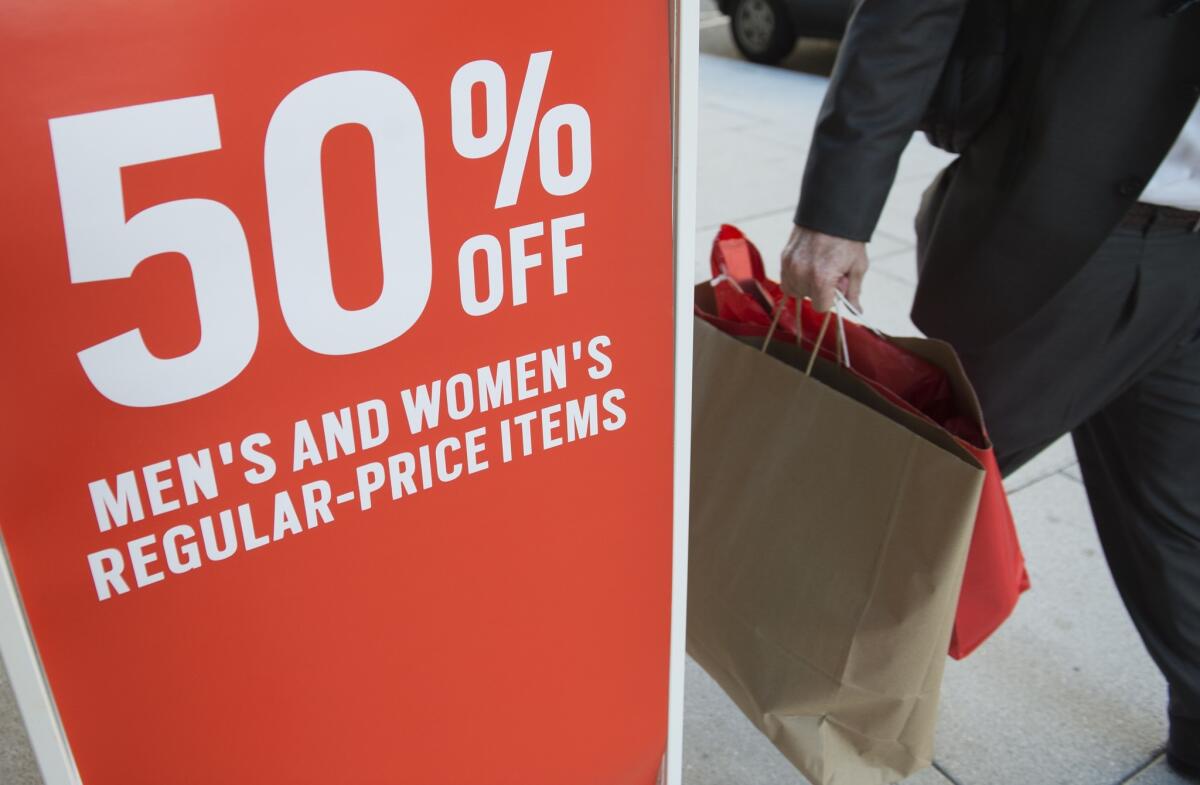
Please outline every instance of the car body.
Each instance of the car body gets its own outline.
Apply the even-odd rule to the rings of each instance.
[[[731,19],[731,28],[735,44],[746,58],[755,62],[775,64],[790,53],[799,37],[840,38],[854,9],[855,0],[718,0],[718,8]]]

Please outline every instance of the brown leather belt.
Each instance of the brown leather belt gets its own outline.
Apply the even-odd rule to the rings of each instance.
[[[1185,228],[1193,232],[1200,232],[1200,212],[1186,210],[1170,207],[1138,202],[1133,204],[1122,219],[1121,226],[1140,230],[1174,228]]]

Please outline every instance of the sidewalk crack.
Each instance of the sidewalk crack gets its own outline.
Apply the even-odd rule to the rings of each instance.
[[[953,785],[964,785],[941,764],[936,759],[932,763],[932,767]]]
[[[1151,757],[1147,762],[1137,767],[1123,778],[1117,781],[1116,785],[1124,785],[1131,782],[1159,762],[1165,760],[1164,752],[1165,748],[1159,748]]]

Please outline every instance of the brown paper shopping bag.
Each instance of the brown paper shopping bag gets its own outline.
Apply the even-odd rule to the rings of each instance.
[[[700,319],[696,321],[687,649],[747,715],[810,780],[818,785],[870,785],[893,782],[930,764],[939,690],[968,546],[984,474],[977,461],[941,429],[890,404],[862,382],[820,357],[806,376],[810,351],[793,343],[773,342],[767,352]]]

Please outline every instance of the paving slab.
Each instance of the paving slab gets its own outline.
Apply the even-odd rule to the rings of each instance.
[[[860,299],[863,310],[863,316],[861,321],[887,334],[897,336],[917,336],[922,334],[911,320],[910,311],[915,289],[914,284],[882,274],[868,275],[864,282]]]
[[[1063,436],[1011,475],[1005,481],[1006,488],[1010,494],[1057,473],[1070,470],[1078,471],[1078,463],[1070,434]]]
[[[904,188],[903,193],[920,195],[938,172],[954,160],[955,156],[929,143],[923,134],[917,134],[901,156],[896,178],[896,185]]]
[[[753,115],[780,128],[801,132],[805,139],[810,137],[828,81],[824,74],[799,72],[783,68],[767,67],[728,57],[707,53],[703,44],[699,64],[699,71],[701,83],[701,100]]]
[[[1013,617],[973,655],[960,662],[947,663],[936,755],[947,772],[964,785],[991,783],[1054,783],[1058,785],[1101,785],[1120,782],[1153,758],[1166,741],[1165,683],[1145,651],[1119,599],[1097,540],[1081,485],[1056,473],[1016,493],[1011,499],[1034,588],[1023,596]]]
[[[911,274],[894,276],[915,285],[916,281],[915,254],[915,247],[907,241],[891,235],[884,231],[876,230],[867,244],[866,250],[873,270],[882,269],[875,266],[875,262],[903,254],[908,254],[908,261],[903,267],[911,267]],[[903,265],[897,264],[897,271]]]
[[[916,252],[912,246],[885,233],[877,231],[868,247],[868,255],[870,266],[868,277],[876,275],[884,275],[908,284],[915,290],[917,281]],[[876,252],[876,249],[897,248],[889,252]],[[881,238],[886,238],[885,243],[880,242]]]
[[[756,124],[761,123],[761,119],[741,112],[729,109],[714,101],[701,100],[698,107],[698,120],[699,126],[709,132],[747,129]]]
[[[923,193],[939,167],[929,171],[923,171],[910,180],[895,183],[885,202],[877,226],[877,231],[883,231],[907,243],[912,247],[916,247],[916,234],[914,222]],[[915,136],[906,149],[911,150],[930,146],[919,136]]]
[[[762,141],[754,157],[739,155],[735,152],[725,151],[700,165],[698,176],[697,211],[697,227],[714,226],[724,222],[740,222],[759,216],[794,208],[798,196],[804,156],[791,150],[784,150],[781,144]]]
[[[758,121],[730,110],[721,109],[719,114],[712,113],[702,117],[698,141],[699,173],[703,174],[706,170],[725,163],[737,164],[756,172],[762,164],[784,159],[798,162],[791,169],[799,172],[805,159],[804,148],[798,148],[792,145],[755,136],[753,127]],[[742,126],[722,127],[722,124],[734,122],[738,117],[744,122]],[[718,124],[710,127],[702,123],[711,116]]]

